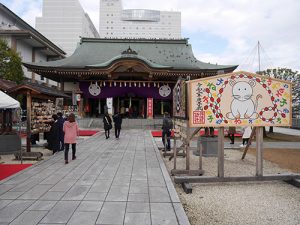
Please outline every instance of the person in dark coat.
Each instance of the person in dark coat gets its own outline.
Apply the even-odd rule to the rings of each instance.
[[[113,117],[114,124],[115,128],[115,136],[118,140],[119,137],[122,123],[122,115],[117,111]]]
[[[58,117],[57,122],[59,126],[59,137],[60,147],[59,151],[64,151],[64,138],[63,125],[65,121],[64,117],[63,119],[63,114],[60,112],[58,112],[57,115]]]
[[[57,115],[53,115],[52,117],[54,121],[50,129],[49,135],[48,137],[48,141],[50,148],[53,152],[53,154],[54,154],[60,150],[59,133],[59,125],[57,119],[58,119]]]
[[[236,128],[234,127],[229,127],[228,132],[228,136],[231,141],[230,144],[234,144],[234,141],[235,137],[234,136],[236,132]]]
[[[106,139],[108,139],[110,135],[110,130],[112,127],[112,121],[108,113],[105,113],[103,120],[105,133]]]
[[[166,113],[165,111],[164,116],[162,128],[162,141],[164,146],[166,146],[166,150],[169,151],[170,151],[171,147],[170,142],[171,132],[173,128],[173,123],[171,117],[170,119],[170,115],[167,111]],[[166,144],[165,141],[165,137],[167,140],[167,145],[164,144]]]

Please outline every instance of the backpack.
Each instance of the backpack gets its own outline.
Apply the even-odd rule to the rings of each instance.
[[[163,126],[164,124],[164,130],[168,130],[173,129],[173,123],[171,118],[170,117],[166,117],[168,118],[165,118],[164,122]]]

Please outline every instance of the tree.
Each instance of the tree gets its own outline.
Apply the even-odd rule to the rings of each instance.
[[[300,93],[300,74],[298,71],[294,71],[290,69],[286,68],[277,68],[273,69],[268,69],[266,70],[261,72],[262,74],[263,75],[279,79],[289,81],[293,83],[292,88],[292,113],[295,117],[295,115],[299,115]]]
[[[0,39],[0,78],[8,80],[14,81],[19,84],[24,78],[24,73],[22,67],[22,63],[21,58],[17,52],[9,47],[6,41],[2,39]]]
[[[262,75],[279,79],[289,81],[293,83],[292,88],[292,116],[299,115],[300,94],[300,75],[298,71],[294,71],[290,69],[286,68],[275,68],[273,69],[268,69],[259,73],[262,74]],[[270,131],[272,134],[273,130],[273,127],[270,127]]]

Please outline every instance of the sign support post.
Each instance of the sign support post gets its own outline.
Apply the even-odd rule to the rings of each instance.
[[[256,132],[256,176],[260,176],[259,177],[263,176],[263,127],[257,127]]]
[[[219,129],[218,136],[218,177],[223,178],[224,178],[224,127],[220,127]]]

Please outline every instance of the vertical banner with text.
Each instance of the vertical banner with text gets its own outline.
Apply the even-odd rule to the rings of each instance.
[[[147,98],[147,118],[153,118],[153,98]]]
[[[113,98],[107,98],[106,101],[108,114],[111,114],[112,116],[113,112]]]

